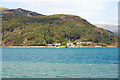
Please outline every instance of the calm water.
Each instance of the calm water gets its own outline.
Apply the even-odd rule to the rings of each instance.
[[[64,48],[56,49],[58,48],[4,48],[2,49],[3,67],[3,77],[8,78],[48,78],[117,78],[118,74],[118,48],[72,48],[68,49]]]

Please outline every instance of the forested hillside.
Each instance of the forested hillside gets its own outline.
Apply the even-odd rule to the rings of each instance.
[[[20,9],[3,9],[2,18],[2,31],[3,35],[2,38],[3,42],[2,42],[4,46],[43,46],[49,44],[58,43],[62,43],[60,44],[65,45],[69,40],[75,44],[79,41],[87,41],[95,43],[103,43],[109,45],[117,43],[117,36],[114,34],[104,29],[100,28],[97,27],[93,25],[86,20],[78,16],[72,15],[59,14],[46,16],[38,13],[25,10],[18,8]]]

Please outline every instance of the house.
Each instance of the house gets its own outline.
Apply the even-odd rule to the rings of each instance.
[[[54,46],[51,44],[47,44],[47,46]]]
[[[85,43],[87,42],[77,42],[77,44],[80,44]]]
[[[77,42],[77,44],[83,44],[81,43],[91,44],[93,42]]]
[[[53,46],[60,46],[62,44],[60,43],[53,43]]]
[[[66,44],[67,47],[73,47],[76,46],[72,43],[71,43],[69,39],[69,43]]]

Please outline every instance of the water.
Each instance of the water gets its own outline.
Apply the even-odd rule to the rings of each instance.
[[[68,48],[70,49],[62,48],[59,49],[55,48],[3,48],[3,52],[2,56],[3,60],[3,77],[6,78],[117,78],[118,76],[118,48]]]

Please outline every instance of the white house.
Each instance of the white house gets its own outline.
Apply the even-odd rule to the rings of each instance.
[[[76,46],[72,43],[71,43],[69,39],[69,43],[66,44],[67,47],[73,47]]]
[[[80,44],[85,43],[87,42],[77,42],[77,44]]]
[[[60,43],[53,43],[53,46],[60,46],[62,44]]]
[[[51,44],[47,44],[47,46],[54,46]]]
[[[93,42],[77,42],[77,44],[88,43],[86,44],[91,44]]]

